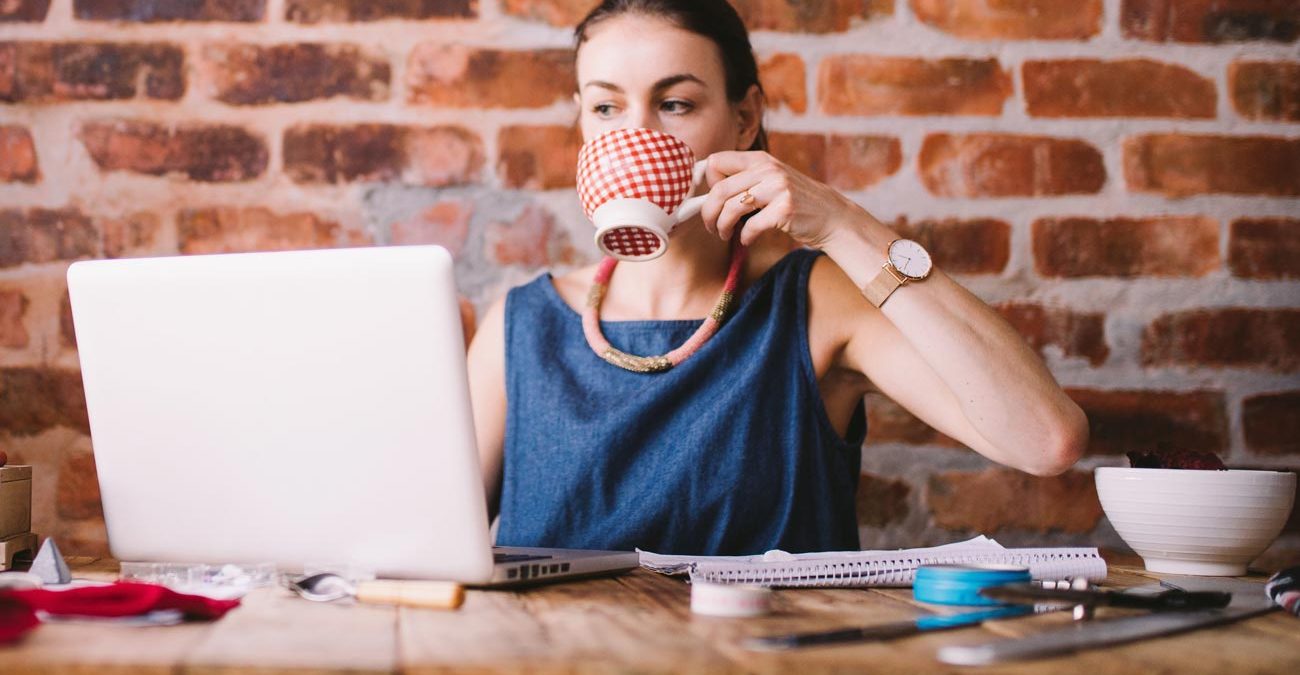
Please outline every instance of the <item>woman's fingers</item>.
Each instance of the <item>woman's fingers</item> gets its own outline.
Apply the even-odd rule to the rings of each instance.
[[[749,246],[765,231],[773,229],[785,229],[793,213],[789,192],[776,196],[771,202],[766,204],[762,209],[745,221],[740,233],[740,245]]]
[[[712,186],[731,176],[738,174],[747,169],[755,167],[775,160],[765,152],[757,151],[723,151],[712,154],[707,158],[706,171],[705,175],[707,183]]]
[[[724,208],[731,198],[757,183],[760,179],[747,171],[742,173],[727,177],[716,183],[711,187],[701,208],[701,216],[707,230],[714,234],[718,234],[716,224]]]
[[[728,198],[725,202],[715,224],[715,232],[723,241],[729,241],[733,235],[734,229],[741,218],[750,213],[762,208],[765,203],[756,192],[761,189],[761,183]]]

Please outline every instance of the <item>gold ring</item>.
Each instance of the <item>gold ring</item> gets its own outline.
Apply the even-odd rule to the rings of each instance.
[[[745,189],[740,196],[739,201],[742,204],[747,205],[753,202],[755,198],[749,191],[748,189]]]

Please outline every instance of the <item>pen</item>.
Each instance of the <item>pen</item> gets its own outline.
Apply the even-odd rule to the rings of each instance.
[[[1015,617],[1034,613],[1033,607],[1024,605],[995,608],[951,615],[934,615],[921,617],[914,620],[818,632],[800,633],[750,638],[743,643],[747,649],[774,651],[821,645],[857,642],[886,641],[922,633],[959,628],[978,624],[988,620]]]

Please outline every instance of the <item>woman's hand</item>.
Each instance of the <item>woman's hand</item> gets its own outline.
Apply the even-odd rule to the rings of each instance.
[[[756,211],[744,224],[739,235],[741,245],[749,245],[768,229],[781,230],[803,245],[823,250],[839,228],[862,222],[876,223],[866,211],[830,187],[807,176],[762,151],[724,151],[708,156],[706,178],[710,189],[701,211],[705,228],[727,242],[731,239],[741,218]]]

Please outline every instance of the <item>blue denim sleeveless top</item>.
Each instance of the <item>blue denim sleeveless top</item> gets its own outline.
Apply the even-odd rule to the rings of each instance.
[[[627,550],[635,548],[667,553],[714,555],[754,554],[777,548],[793,552],[858,549],[855,497],[866,425],[861,403],[856,410],[846,440],[833,428],[821,399],[808,345],[806,286],[817,252],[800,249],[787,255],[743,293],[731,317],[702,349],[674,369],[658,374],[636,374],[605,363],[585,341],[580,316],[558,294],[548,273],[509,292],[505,306],[507,411],[498,539],[500,545]],[[615,348],[638,355],[664,354],[688,339],[701,320],[601,322],[604,334]]]

